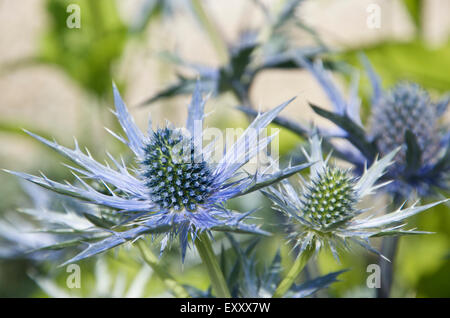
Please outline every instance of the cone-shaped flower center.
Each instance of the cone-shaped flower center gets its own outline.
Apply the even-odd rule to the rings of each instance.
[[[304,205],[303,210],[303,214],[306,219],[322,226],[328,226],[332,224],[343,220],[354,214],[355,195],[353,179],[349,176],[347,172],[336,168],[331,168],[327,167],[315,178],[306,186],[306,190],[303,196],[302,201]]]
[[[405,143],[405,132],[408,130],[414,134],[423,153],[422,158],[422,163],[425,163],[434,157],[439,145],[439,137],[437,131],[437,121],[436,108],[431,102],[428,94],[416,84],[399,84],[389,93],[384,95],[373,108],[372,121],[372,136],[376,138],[378,147],[383,156]],[[404,146],[394,159],[398,164],[403,165],[405,161],[406,150]]]
[[[167,128],[156,130],[151,138],[145,149],[145,158],[142,163],[143,174],[146,178],[146,184],[150,191],[150,196],[153,202],[157,204],[162,208],[180,210],[184,208],[190,211],[195,211],[197,205],[205,202],[211,191],[212,173],[207,164],[203,159],[201,155],[196,154],[195,148],[191,139],[183,136],[181,132]]]

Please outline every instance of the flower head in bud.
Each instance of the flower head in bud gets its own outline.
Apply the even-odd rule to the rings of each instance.
[[[400,208],[396,211],[379,216],[378,212],[371,209],[361,209],[361,203],[366,197],[385,184],[375,184],[386,171],[399,149],[394,150],[379,160],[375,161],[360,177],[353,177],[350,171],[331,166],[327,159],[323,159],[320,138],[315,134],[310,140],[311,149],[310,154],[303,150],[311,165],[310,177],[298,187],[285,180],[277,186],[272,186],[262,192],[274,203],[274,208],[288,216],[286,227],[288,232],[288,237],[294,248],[298,248],[301,252],[309,248],[317,251],[325,246],[329,247],[336,259],[339,259],[338,247],[349,248],[348,242],[353,242],[364,247],[370,251],[378,253],[370,244],[369,238],[381,235],[396,235],[416,233],[422,232],[403,229],[406,224],[401,224],[402,221],[411,216],[447,200],[437,202],[422,206],[413,205],[404,209]]]
[[[149,135],[144,135],[136,126],[115,86],[113,86],[117,117],[127,138],[122,137],[112,132],[114,136],[127,145],[134,154],[139,169],[132,167],[108,154],[111,164],[102,165],[89,154],[81,151],[76,142],[75,149],[70,149],[31,133],[32,136],[60,153],[75,163],[78,167],[71,167],[79,183],[75,184],[62,184],[51,180],[44,176],[40,177],[16,172],[11,172],[43,187],[65,195],[74,197],[100,207],[107,211],[107,219],[103,215],[89,216],[89,220],[100,224],[105,220],[120,220],[119,224],[114,223],[114,227],[108,227],[108,235],[91,244],[79,254],[68,262],[74,262],[93,255],[148,234],[154,237],[162,234],[161,251],[173,237],[179,237],[182,257],[184,259],[189,240],[194,241],[199,232],[215,230],[265,234],[255,225],[248,225],[242,222],[252,211],[243,213],[227,210],[224,205],[227,200],[256,190],[287,177],[307,166],[290,167],[278,174],[252,175],[243,176],[239,169],[265,148],[272,141],[272,136],[263,136],[263,130],[290,101],[282,104],[270,111],[259,115],[231,148],[227,149],[219,162],[210,162],[211,154],[214,149],[214,143],[203,147],[203,136],[204,100],[198,83],[189,106],[186,129],[167,127],[152,131],[150,122]]]
[[[305,187],[306,191],[303,194],[303,212],[305,219],[312,223],[316,224],[325,228],[335,223],[345,220],[355,212],[355,208],[356,194],[354,188],[354,181],[349,172],[333,167],[326,167],[324,170],[319,172],[315,179],[311,180]]]

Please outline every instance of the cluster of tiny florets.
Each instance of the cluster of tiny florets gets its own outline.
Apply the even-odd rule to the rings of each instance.
[[[424,164],[430,161],[435,155],[439,145],[439,138],[437,128],[437,117],[435,105],[431,103],[428,93],[415,84],[402,83],[395,86],[391,91],[380,98],[376,105],[373,105],[373,112],[371,120],[372,130],[372,135],[376,140],[377,145],[381,154],[385,155],[400,146],[404,146],[405,142],[405,134],[407,130],[414,134],[422,151],[422,163]],[[405,162],[406,147],[402,147],[394,159],[397,165],[403,166]]]
[[[185,136],[178,131],[167,128],[163,128],[154,132],[145,148],[145,157],[142,163],[143,174],[146,180],[146,184],[149,189],[151,200],[163,209],[168,209],[181,210],[184,208],[190,211],[194,211],[199,204],[203,204],[211,193],[212,173],[207,164],[201,156],[197,156],[192,139]]]
[[[336,168],[327,167],[321,172],[306,186],[306,190],[302,197],[303,209],[303,216],[310,221],[321,226],[328,226],[334,223],[342,221],[353,215],[355,210],[354,206],[356,201],[355,197],[354,184],[353,178],[346,171]]]

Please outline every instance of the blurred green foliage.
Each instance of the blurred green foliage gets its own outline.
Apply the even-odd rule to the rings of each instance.
[[[349,51],[342,54],[343,59],[360,68],[359,60],[357,55],[362,51],[367,55],[374,68],[382,79],[385,87],[389,87],[398,81],[405,80],[417,82],[427,89],[440,93],[448,92],[450,85],[450,77],[448,76],[450,69],[450,41],[434,49],[421,40],[417,39],[410,42],[399,43],[395,42],[385,42],[371,46]]]
[[[111,92],[111,81],[113,77],[114,64],[121,56],[124,50],[127,39],[127,27],[121,20],[115,1],[103,0],[90,1],[86,0],[47,0],[46,6],[49,20],[49,26],[42,39],[40,52],[38,59],[43,62],[57,65],[84,89],[98,96],[105,96]],[[81,15],[81,26],[78,30],[67,27],[67,21],[71,13],[66,10],[71,3],[79,6]]]

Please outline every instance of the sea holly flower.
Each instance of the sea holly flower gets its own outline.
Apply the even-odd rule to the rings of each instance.
[[[392,186],[396,191],[402,191],[403,196],[412,189],[416,189],[420,195],[425,195],[431,192],[433,186],[442,189],[449,189],[449,174],[450,170],[448,153],[450,138],[450,133],[448,129],[440,126],[439,120],[450,101],[449,97],[436,104],[431,101],[429,94],[417,84],[404,82],[397,85],[377,98],[375,97],[373,101],[369,138],[375,142],[380,153],[385,154],[395,147],[402,146],[395,159],[395,163],[389,171],[391,176],[398,179]]]
[[[398,223],[411,216],[447,200],[440,201],[422,206],[414,205],[408,208],[400,208],[396,211],[382,216],[376,216],[378,212],[359,207],[362,201],[368,196],[374,194],[376,189],[386,186],[389,182],[377,184],[378,179],[385,173],[399,149],[393,151],[373,163],[360,177],[354,177],[350,170],[345,170],[329,163],[330,156],[323,158],[321,147],[321,141],[316,133],[310,140],[311,149],[309,154],[303,149],[311,165],[309,178],[297,186],[286,180],[263,191],[272,201],[276,209],[286,214],[289,218],[289,239],[295,248],[299,247],[301,251],[312,245],[316,251],[328,245],[335,257],[339,260],[338,247],[346,247],[345,241],[352,241],[376,253],[367,239],[374,236],[381,236],[399,234],[415,234],[423,232],[404,230],[405,224]]]
[[[10,172],[16,175],[41,186],[64,195],[73,197],[94,205],[104,208],[114,221],[106,228],[110,235],[94,243],[89,243],[88,247],[68,262],[74,262],[92,256],[129,241],[133,241],[146,234],[162,235],[161,252],[174,237],[179,236],[183,260],[190,240],[195,241],[199,233],[213,231],[229,231],[265,234],[258,226],[245,224],[243,220],[254,211],[240,213],[229,210],[223,205],[230,199],[256,190],[287,177],[305,168],[308,164],[290,167],[275,174],[259,173],[252,175],[242,175],[240,168],[246,164],[270,143],[274,136],[260,136],[264,129],[278,113],[286,107],[290,101],[284,103],[270,111],[262,114],[253,121],[232,147],[226,149],[222,158],[216,162],[211,161],[214,141],[203,147],[203,111],[205,102],[198,85],[188,109],[188,118],[185,130],[169,126],[152,131],[150,126],[148,136],[144,135],[135,124],[117,90],[114,85],[115,113],[126,135],[126,138],[111,132],[114,136],[127,145],[134,154],[136,167],[117,160],[107,153],[114,166],[100,164],[88,153],[83,153],[75,142],[75,149],[70,149],[31,133],[29,134],[74,162],[78,167],[70,167],[76,177],[78,184],[64,184],[51,180],[44,175],[40,177],[18,172]],[[93,222],[103,223],[98,216],[86,216]],[[89,180],[95,182],[97,186],[88,183]]]
[[[262,191],[273,203],[275,209],[288,216],[286,227],[289,233],[288,239],[292,246],[300,252],[293,269],[294,273],[287,274],[288,279],[280,284],[275,294],[276,297],[282,297],[292,283],[289,279],[295,278],[311,256],[323,248],[329,248],[336,259],[339,259],[339,249],[350,249],[349,243],[355,243],[370,251],[381,255],[370,243],[369,238],[379,236],[386,236],[425,233],[418,231],[405,229],[406,224],[401,223],[409,217],[448,200],[448,199],[420,206],[415,203],[409,208],[400,207],[396,211],[382,215],[373,209],[362,208],[361,204],[368,196],[374,194],[377,189],[388,184],[388,182],[377,184],[377,182],[391,164],[399,149],[394,150],[380,159],[375,159],[370,168],[364,170],[363,175],[354,178],[350,170],[344,170],[329,163],[330,156],[323,158],[320,139],[315,133],[310,140],[311,153],[304,152],[311,165],[309,178],[297,185],[285,180]]]
[[[415,192],[420,196],[436,194],[438,189],[449,190],[449,175],[450,171],[449,156],[450,133],[447,125],[442,124],[440,120],[447,108],[450,101],[450,97],[445,97],[437,102],[432,101],[428,93],[416,83],[400,82],[388,91],[383,91],[380,79],[375,73],[366,58],[363,59],[373,90],[371,102],[371,115],[368,127],[364,127],[359,114],[360,100],[357,94],[358,89],[357,80],[352,83],[349,99],[345,99],[319,61],[312,63],[298,54],[296,58],[299,65],[308,69],[317,80],[330,100],[333,108],[331,112],[311,104],[316,113],[330,120],[338,126],[334,129],[320,129],[323,136],[345,138],[349,143],[345,146],[333,143],[338,152],[346,153],[344,157],[355,165],[361,173],[365,162],[372,163],[377,154],[385,155],[400,146],[394,164],[389,167],[385,177],[394,181],[384,189],[402,198],[408,197]]]

